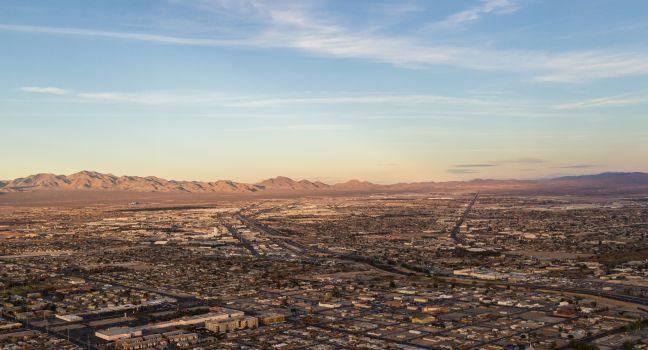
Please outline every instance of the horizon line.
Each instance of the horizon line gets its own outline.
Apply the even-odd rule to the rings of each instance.
[[[477,177],[469,179],[437,180],[407,180],[387,183],[381,182],[374,182],[357,178],[352,178],[338,182],[330,183],[311,177],[306,177],[302,178],[279,175],[262,179],[254,182],[246,182],[229,179],[201,180],[193,180],[166,178],[154,175],[116,175],[110,172],[102,172],[91,170],[82,170],[68,174],[59,174],[48,172],[41,172],[11,179],[0,180],[0,187],[4,187],[6,183],[20,179],[25,179],[41,175],[48,175],[69,177],[70,176],[83,173],[93,173],[106,176],[123,177],[154,178],[172,182],[180,182],[207,183],[225,181],[239,184],[252,185],[260,184],[265,181],[274,180],[282,178],[297,182],[302,181],[317,182],[331,186],[338,184],[342,184],[356,181],[379,185],[413,184],[430,182],[435,183],[483,181],[537,181],[557,179],[564,177],[593,176],[607,174],[648,174],[648,172],[638,171],[604,171],[593,173],[565,174],[561,175],[540,177],[524,179],[516,178],[499,178],[495,177],[483,178]]]

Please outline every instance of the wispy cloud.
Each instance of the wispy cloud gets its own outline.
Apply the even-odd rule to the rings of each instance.
[[[598,165],[590,164],[572,164],[570,165],[566,165],[553,167],[551,168],[558,169],[579,169],[596,167]]]
[[[208,9],[212,8],[218,13],[236,17],[241,20],[254,21],[256,30],[240,33],[238,37],[200,38],[140,33],[96,30],[91,29],[7,24],[0,24],[0,30],[31,33],[93,37],[176,45],[252,48],[256,49],[279,48],[290,49],[321,56],[370,60],[407,68],[427,68],[439,65],[486,71],[507,71],[530,76],[533,81],[557,83],[577,83],[608,78],[643,75],[648,74],[648,55],[641,51],[598,50],[550,52],[460,45],[456,44],[436,44],[427,38],[415,35],[403,36],[382,33],[371,28],[348,28],[322,11],[317,11],[301,2],[247,1],[242,6],[238,1],[200,1],[191,5]],[[518,9],[518,5],[510,0],[490,0],[482,2],[476,7],[451,16],[448,23],[467,23],[490,13],[511,13]],[[178,2],[179,6],[186,6],[184,2]]]
[[[101,102],[128,103],[152,105],[187,104],[196,104],[205,103],[218,104],[222,103],[223,95],[215,92],[203,92],[190,94],[186,93],[162,92],[149,92],[146,91],[142,92],[83,92],[76,94],[76,97],[85,100]]]
[[[541,159],[533,158],[516,158],[514,159],[510,159],[492,162],[486,163],[475,163],[461,164],[453,165],[453,168],[447,170],[447,172],[455,174],[466,174],[477,173],[481,172],[477,169],[483,168],[487,168],[496,167],[506,164],[537,164],[545,162]]]
[[[447,96],[418,94],[410,95],[403,94],[397,95],[392,95],[379,94],[375,95],[357,95],[335,96],[308,97],[302,98],[272,98],[250,99],[230,102],[228,105],[238,107],[277,107],[291,105],[323,105],[346,104],[409,104],[438,104],[461,105],[491,105],[495,103],[485,100],[466,98],[462,98]]]
[[[449,16],[443,20],[434,23],[429,27],[434,28],[457,28],[478,20],[484,16],[490,14],[509,14],[517,11],[521,7],[515,1],[507,0],[482,0],[478,5]]]
[[[21,87],[20,90],[26,92],[43,94],[60,95],[64,95],[69,94],[67,90],[55,87],[46,87],[28,86],[24,86],[26,87]]]
[[[453,166],[456,168],[482,168],[495,167],[500,166],[506,164],[539,164],[544,162],[544,160],[536,158],[515,158],[513,159],[507,159],[498,161],[494,161],[486,163],[479,163],[459,164]]]
[[[196,92],[186,93],[178,92],[156,91],[120,92],[82,92],[68,90],[57,87],[22,87],[20,90],[31,93],[40,93],[58,95],[67,98],[73,98],[81,101],[103,103],[120,103],[154,105],[189,104],[209,103],[216,104],[225,104],[225,95],[215,92]]]
[[[326,131],[333,130],[348,129],[352,126],[348,124],[291,124],[289,125],[283,125],[263,126],[255,128],[255,130],[262,131]]]
[[[557,105],[556,109],[568,110],[577,109],[582,109],[602,107],[612,107],[634,105],[640,104],[648,102],[648,96],[637,96],[619,95],[621,96],[616,96],[593,99],[567,103]]]
[[[452,169],[447,169],[447,172],[455,174],[467,174],[478,173],[480,172],[474,169],[462,168],[450,168]]]
[[[233,46],[237,45],[236,40],[222,40],[203,38],[191,38],[139,33],[111,31],[104,31],[80,28],[56,27],[24,25],[0,24],[0,30],[30,33],[35,33],[78,36],[99,37],[114,39],[120,39],[134,41],[140,41],[179,45],[204,46]]]
[[[499,164],[491,163],[471,163],[467,164],[461,164],[453,165],[453,168],[447,170],[447,172],[455,174],[466,174],[479,173],[478,168],[484,168],[497,167]]]
[[[475,164],[464,164],[454,165],[454,167],[459,168],[466,168],[485,167],[493,167],[497,166],[497,164],[479,163]]]
[[[128,103],[157,105],[180,104],[205,104],[218,105],[226,107],[255,108],[283,107],[301,105],[346,105],[350,104],[357,105],[367,104],[388,105],[440,104],[447,105],[496,106],[497,102],[478,99],[461,98],[449,96],[418,94],[403,94],[339,95],[304,97],[300,98],[276,97],[233,96],[211,91],[176,92],[170,91],[144,91],[126,92],[108,91],[90,92],[86,91],[76,92],[56,87],[22,87],[22,91],[34,93],[46,93],[58,95],[64,95],[86,101],[118,103]]]
[[[509,159],[501,160],[495,163],[500,163],[519,164],[538,164],[546,162],[542,159],[536,158],[516,158],[512,159]]]

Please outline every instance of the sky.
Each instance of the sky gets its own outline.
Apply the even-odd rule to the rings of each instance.
[[[478,178],[527,179],[616,171],[648,171],[648,2],[641,0],[504,0],[304,1],[274,0],[46,1],[1,0],[0,11],[0,180],[44,172],[64,174],[85,170],[183,180],[230,179],[249,183],[280,175],[332,183],[360,178],[380,183],[457,180]]]

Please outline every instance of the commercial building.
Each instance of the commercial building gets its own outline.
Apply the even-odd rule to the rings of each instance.
[[[141,337],[143,331],[148,331],[167,328],[176,327],[188,326],[213,322],[223,321],[232,318],[239,318],[245,316],[242,311],[225,308],[215,307],[208,313],[184,317],[168,321],[144,325],[137,327],[115,327],[97,331],[95,334],[99,338],[110,341],[136,337]]]
[[[216,321],[209,321],[205,323],[205,327],[210,331],[217,333],[224,333],[233,331],[241,329],[248,329],[257,328],[259,324],[258,318],[249,316],[245,317],[235,317],[224,320]]]

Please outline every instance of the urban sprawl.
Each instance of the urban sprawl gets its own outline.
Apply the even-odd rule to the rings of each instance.
[[[648,200],[633,197],[519,196],[488,195],[471,192],[416,195],[372,195],[233,200],[210,204],[171,206],[137,203],[96,205],[91,207],[0,207],[0,349],[461,349],[648,349]]]

